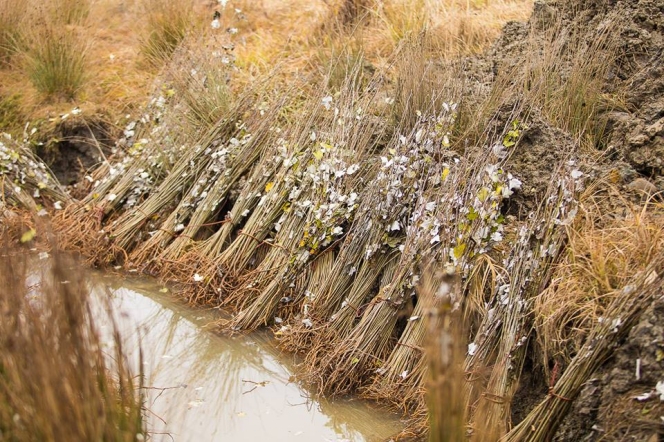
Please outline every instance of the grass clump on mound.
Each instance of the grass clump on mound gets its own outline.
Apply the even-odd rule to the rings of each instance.
[[[88,44],[85,40],[85,27],[90,5],[88,1],[60,0],[47,5],[31,5],[24,17],[24,25],[17,48],[22,57],[21,63],[34,88],[48,99],[59,98],[70,100],[75,98],[88,79],[87,53]]]
[[[86,46],[79,36],[74,32],[59,26],[50,25],[38,28],[31,33],[30,38],[29,48],[25,53],[25,61],[26,71],[36,89],[47,96],[51,97],[60,96],[66,99],[73,99],[83,86],[86,80]]]

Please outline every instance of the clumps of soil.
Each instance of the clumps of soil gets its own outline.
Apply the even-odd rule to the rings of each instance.
[[[508,201],[507,214],[523,219],[531,213],[544,198],[551,181],[560,173],[552,167],[543,167],[543,165],[553,165],[560,164],[565,158],[566,152],[572,152],[574,143],[569,134],[544,122],[540,116],[531,115],[521,133],[521,137],[507,163],[509,170],[523,182],[524,186]]]
[[[608,94],[617,93],[621,95],[614,108],[606,111],[608,139],[606,150],[609,161],[624,161],[640,176],[652,181],[660,190],[664,190],[663,175],[664,167],[664,2],[656,0],[635,0],[621,1],[591,0],[570,2],[557,0],[545,2],[548,9],[561,16],[569,30],[587,35],[588,40],[608,26],[615,26],[619,34],[613,60],[606,60],[612,65],[605,78],[605,89]]]
[[[64,185],[72,185],[80,181],[88,172],[96,167],[110,155],[115,136],[112,126],[102,117],[94,117],[76,118],[72,117],[59,121],[42,139],[36,149],[36,153],[49,167],[60,183]]]
[[[624,160],[639,174],[655,181],[660,190],[664,188],[662,178],[664,168],[664,3],[660,1],[643,0],[639,1],[605,2],[592,2],[596,16],[587,24],[594,27],[605,16],[616,16],[625,22],[620,35],[621,44],[615,70],[607,80],[609,84],[622,85],[628,93],[625,97],[624,110],[614,111],[609,116],[609,123],[612,127],[608,150],[618,159]]]
[[[664,2],[653,0],[576,0],[537,0],[534,5],[533,13],[528,23],[512,22],[507,23],[501,36],[485,55],[462,61],[467,83],[465,96],[475,97],[471,101],[483,102],[488,99],[496,101],[499,111],[503,97],[520,99],[524,110],[541,111],[542,103],[531,96],[534,87],[526,71],[540,69],[560,82],[573,81],[573,71],[579,67],[578,53],[585,53],[584,57],[596,57],[606,65],[587,74],[601,76],[601,90],[596,102],[587,102],[596,112],[596,120],[602,122],[603,133],[596,146],[602,155],[604,171],[618,166],[620,175],[618,184],[625,186],[639,178],[647,180],[659,191],[664,191],[664,44]],[[548,154],[537,163],[540,172],[546,172],[548,163]],[[545,149],[557,149],[557,143],[553,141]],[[592,45],[604,40],[606,48]],[[547,53],[553,57],[556,61],[547,61]]]
[[[555,74],[566,82],[575,68],[575,51],[582,50],[591,58],[594,41],[607,36],[611,39],[607,52],[599,57],[606,65],[606,69],[599,70],[601,93],[597,103],[595,119],[604,123],[603,132],[591,149],[577,149],[576,168],[593,178],[607,178],[627,200],[635,201],[664,191],[664,2],[660,0],[537,0],[528,23],[511,22],[506,25],[501,36],[485,55],[462,61],[467,83],[465,93],[475,104],[494,99],[494,119],[508,124],[513,114],[520,113],[526,126],[509,159],[509,170],[525,185],[508,203],[507,213],[521,219],[541,202],[546,186],[555,175],[550,165],[559,163],[561,153],[573,151],[563,147],[584,141],[548,118],[541,102],[533,98],[524,74],[535,63],[534,58],[550,49],[551,41],[556,44]],[[660,299],[651,306],[611,357],[586,384],[556,436],[557,441],[605,440],[616,441],[659,441],[664,437],[664,404],[654,392],[656,384],[664,380],[664,301]],[[532,407],[532,399],[546,394],[547,382],[541,367],[534,366],[524,369],[514,401],[513,424],[518,423]],[[612,213],[609,199],[604,209]],[[635,400],[650,392],[649,399]],[[641,372],[636,375],[637,360]]]

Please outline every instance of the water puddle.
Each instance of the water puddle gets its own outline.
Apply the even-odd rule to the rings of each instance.
[[[113,282],[116,278],[97,276],[93,292],[100,296],[106,286],[112,295],[114,309],[119,318],[120,328],[127,342],[126,350],[136,355],[139,334],[142,345],[147,387],[148,426],[153,441],[225,441],[385,441],[402,429],[397,415],[374,408],[359,400],[312,400],[309,392],[290,380],[289,355],[281,355],[265,336],[261,334],[231,338],[217,336],[201,328],[215,318],[212,313],[189,309],[174,302],[152,282],[124,281],[119,285]]]

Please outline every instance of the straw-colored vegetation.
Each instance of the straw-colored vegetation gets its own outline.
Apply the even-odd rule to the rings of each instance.
[[[52,208],[61,243],[97,266],[111,265],[176,281],[188,301],[231,309],[235,315],[218,328],[229,333],[272,326],[282,348],[303,354],[300,378],[330,395],[357,393],[390,405],[413,417],[404,436],[426,435],[429,409],[433,440],[549,440],[583,385],[648,306],[662,282],[662,204],[651,188],[642,195],[619,188],[622,171],[607,171],[608,113],[626,111],[626,88],[605,86],[623,56],[620,19],[607,18],[589,41],[584,29],[570,30],[566,21],[543,10],[502,40],[512,53],[494,47],[490,61],[477,55],[490,46],[507,20],[528,18],[532,3],[519,0],[486,1],[364,0],[266,2],[221,1],[212,5],[164,0],[130,2],[114,8],[111,0],[90,3],[90,13],[73,14],[71,36],[89,35],[86,57],[97,62],[81,67],[83,85],[59,90],[60,98],[85,97],[83,115],[107,105],[120,134],[112,156],[84,176],[75,201],[49,177],[48,170],[19,143],[7,139],[0,153],[0,177],[4,182],[2,207]],[[533,368],[535,406],[514,423],[524,367]],[[9,96],[24,65],[10,62],[30,51],[6,51]],[[19,115],[31,116],[41,99],[21,97],[14,101]],[[19,172],[25,162],[45,177]],[[65,100],[49,106],[69,110],[75,102]],[[29,42],[31,37],[3,37],[6,42]],[[27,139],[39,140],[39,129]]]
[[[186,1],[176,2],[168,0],[145,0],[142,4],[141,14],[145,19],[145,28],[140,39],[140,50],[149,65],[159,68],[169,59],[188,33],[195,30],[195,26],[193,11],[194,1]]]
[[[0,439],[12,441],[135,441],[145,433],[139,379],[129,368],[129,364],[122,352],[121,340],[118,333],[103,338],[90,313],[89,289],[70,258],[62,254],[55,254],[52,259],[40,259],[23,248],[3,246],[0,257]],[[112,352],[104,347],[104,340],[115,342]],[[48,252],[42,252],[40,258],[48,257]]]

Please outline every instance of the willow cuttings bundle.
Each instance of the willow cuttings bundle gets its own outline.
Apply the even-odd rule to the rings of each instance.
[[[469,346],[466,368],[467,372],[478,373],[484,367],[493,366],[486,384],[476,379],[471,383],[469,396],[475,419],[474,423],[480,434],[498,436],[505,434],[509,428],[511,400],[516,390],[532,329],[532,309],[534,297],[538,295],[549,282],[552,267],[565,243],[566,233],[565,226],[572,223],[577,212],[578,196],[583,186],[583,173],[574,167],[575,162],[566,160],[559,165],[554,183],[550,186],[542,207],[530,216],[529,220],[519,228],[512,251],[501,264],[505,271],[498,274],[495,291],[488,304],[486,312],[473,341]]]
[[[424,198],[428,190],[439,186],[444,179],[443,166],[432,162],[433,157],[442,157],[440,150],[445,148],[449,126],[453,120],[453,106],[447,105],[440,115],[423,116],[411,131],[405,134],[397,133],[387,147],[376,176],[369,185],[365,195],[361,195],[362,204],[372,208],[368,217],[354,223],[349,232],[350,237],[368,238],[374,241],[363,245],[363,260],[367,261],[391,250],[401,250],[401,255],[393,276],[379,291],[360,303],[343,301],[338,312],[327,319],[332,329],[338,324],[352,325],[352,331],[346,333],[336,329],[338,338],[330,344],[334,349],[331,353],[322,350],[318,356],[319,361],[312,360],[313,366],[325,373],[313,373],[316,378],[325,380],[324,388],[340,392],[353,387],[354,383],[361,381],[369,369],[376,366],[376,358],[385,355],[400,310],[405,309],[411,303],[409,287],[413,288],[413,264],[415,255],[424,251],[440,239],[416,234],[417,225],[426,214]],[[345,321],[335,322],[343,310],[352,310],[355,317],[359,312],[362,305],[360,322],[349,324]],[[351,267],[346,272],[356,273],[359,262],[345,263]],[[365,234],[354,235],[355,228],[359,232],[364,230]],[[352,247],[352,242],[347,242],[343,246]]]
[[[12,207],[16,207],[27,210],[39,210],[35,200],[51,203],[55,209],[62,209],[64,205],[71,201],[71,198],[54,177],[48,167],[34,154],[32,150],[24,145],[13,140],[8,134],[0,133],[0,198],[3,204]]]
[[[126,250],[130,250],[146,239],[140,235],[140,228],[153,216],[169,213],[168,219],[154,224],[156,228],[161,223],[161,230],[157,229],[151,236],[150,246],[159,248],[164,246],[164,242],[179,230],[174,228],[181,223],[180,219],[186,219],[207,195],[213,184],[216,176],[226,171],[226,161],[229,156],[239,154],[242,148],[249,143],[251,136],[246,133],[246,126],[240,117],[248,108],[248,103],[240,101],[224,120],[194,145],[184,150],[170,172],[157,188],[135,210],[129,211],[121,218],[114,222],[112,233],[115,243]],[[179,204],[181,213],[172,210]],[[148,247],[144,247],[146,256],[149,256]]]
[[[295,144],[310,143],[309,154],[300,158],[301,165],[293,177],[286,177],[290,192],[282,214],[275,225],[276,234],[274,244],[254,273],[249,284],[252,288],[258,288],[259,296],[251,305],[241,312],[235,322],[242,328],[250,328],[268,323],[278,306],[280,299],[290,298],[283,289],[295,285],[295,280],[310,270],[310,263],[338,242],[354,218],[358,195],[355,191],[366,181],[370,167],[366,163],[369,153],[375,148],[376,138],[374,134],[381,129],[374,124],[381,119],[366,113],[367,106],[371,105],[373,94],[356,95],[357,86],[349,83],[335,102],[331,102],[332,96],[322,97],[322,102],[316,104],[324,110],[322,121],[314,127],[305,127]],[[309,302],[313,300],[314,294],[305,290],[305,296],[290,300],[296,306],[303,299],[301,322],[307,326],[311,321],[308,316]]]
[[[572,401],[577,397],[583,386],[602,363],[610,356],[614,349],[639,319],[641,315],[661,294],[664,287],[664,255],[660,252],[646,269],[636,274],[623,288],[607,309],[604,316],[594,325],[583,346],[555,384],[551,388],[548,395],[516,426],[504,437],[504,441],[548,441],[572,405]]]
[[[184,218],[178,209],[177,221],[186,223],[185,228],[161,254],[159,258],[169,261],[178,260],[192,243],[194,238],[204,226],[209,225],[213,228],[227,219],[222,209],[228,205],[234,205],[236,195],[246,180],[246,176],[250,175],[257,161],[266,151],[266,143],[270,138],[270,131],[276,123],[275,119],[278,115],[278,108],[284,105],[283,101],[275,104],[261,120],[251,134],[244,134],[245,129],[241,128],[239,135],[243,136],[239,139],[231,140],[231,146],[235,147],[235,140],[239,142],[239,148],[230,151],[226,159],[225,155],[217,154],[217,163],[208,168],[212,172],[207,181],[211,186],[207,189],[202,191],[200,200],[196,203],[189,219]]]
[[[429,246],[418,254],[431,260],[450,274],[458,274],[463,281],[464,289],[461,293],[467,297],[468,287],[474,283],[473,278],[483,277],[482,272],[475,272],[476,263],[489,259],[493,249],[502,242],[505,220],[500,210],[503,204],[522,183],[506,170],[507,148],[499,141],[491,149],[479,148],[486,153],[469,157],[454,158],[451,164],[441,166],[440,174],[446,177],[441,186],[430,190],[421,209],[427,216],[419,221],[420,232],[435,233],[435,237],[429,238],[421,233],[417,234],[429,240]],[[421,400],[425,370],[422,352],[429,325],[425,324],[426,311],[436,305],[430,290],[423,290],[406,321],[405,327],[394,349],[377,373],[368,393],[381,398],[389,398],[405,410],[416,408]],[[454,300],[458,309],[465,303],[462,297]]]
[[[200,302],[204,300],[213,302],[218,306],[221,300],[226,304],[232,304],[227,296],[237,288],[237,281],[229,276],[228,267],[221,264],[221,254],[232,243],[244,235],[242,230],[251,214],[263,200],[264,192],[271,187],[268,183],[273,183],[279,166],[284,158],[266,149],[258,160],[249,174],[241,179],[238,184],[239,190],[232,198],[233,204],[222,220],[212,224],[212,229],[216,229],[209,237],[195,243],[192,247],[178,262],[182,268],[181,280],[188,281],[190,285],[184,291],[184,296],[190,300]],[[280,146],[283,139],[277,125],[277,129],[271,128],[264,144],[268,146]],[[255,251],[255,255],[249,262],[249,268],[255,267],[257,262],[261,262],[269,243],[263,241]],[[284,155],[286,150],[279,150]]]

